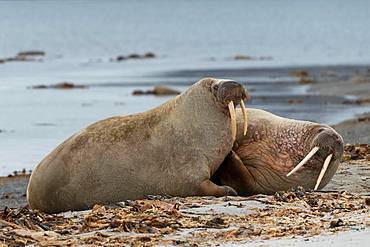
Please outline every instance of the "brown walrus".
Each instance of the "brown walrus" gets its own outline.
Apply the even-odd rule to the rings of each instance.
[[[82,210],[90,207],[97,203],[105,204],[130,199],[138,199],[150,195],[167,195],[176,196],[209,195],[220,196],[237,194],[234,190],[227,186],[218,186],[209,180],[232,148],[236,133],[236,116],[233,102],[244,106],[243,101],[249,97],[242,85],[233,81],[207,78],[199,81],[182,94],[155,108],[146,112],[127,116],[119,116],[106,119],[93,124],[77,133],[61,144],[45,158],[41,162],[32,173],[27,191],[27,197],[30,207],[50,213],[72,210]]]
[[[335,173],[339,165],[343,152],[343,139],[334,129],[329,126],[306,121],[301,121],[280,117],[262,110],[247,108],[248,120],[248,130],[245,136],[241,133],[240,128],[243,123],[241,118],[242,112],[238,109],[237,116],[238,132],[233,150],[226,158],[212,178],[216,184],[229,186],[236,190],[239,195],[247,196],[260,193],[265,194],[272,194],[278,191],[284,191],[299,186],[309,189],[321,189],[328,183]]]

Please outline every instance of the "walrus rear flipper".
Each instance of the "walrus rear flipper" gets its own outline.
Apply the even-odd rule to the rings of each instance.
[[[223,196],[237,196],[237,192],[232,188],[228,186],[221,186],[217,185],[211,181],[210,180],[206,180],[200,184],[199,196],[214,196],[218,197]]]
[[[247,186],[245,185],[255,181],[251,181],[251,176],[248,170],[238,155],[233,151],[231,151],[226,158],[214,175],[212,176],[211,180],[220,185],[224,187],[230,187],[237,192],[238,195],[244,196],[249,195],[248,191],[246,190]]]

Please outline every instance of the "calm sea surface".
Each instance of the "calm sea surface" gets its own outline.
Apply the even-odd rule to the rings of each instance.
[[[307,65],[349,65],[370,64],[370,1],[311,1],[257,0],[253,1],[199,0],[184,0],[80,1],[0,1],[0,58],[13,56],[24,50],[41,50],[47,53],[42,62],[14,63],[0,64],[0,175],[5,175],[16,169],[33,169],[45,155],[66,138],[92,122],[109,116],[143,111],[166,101],[170,97],[132,97],[131,92],[135,89],[149,89],[156,85],[169,85],[180,90],[184,90],[203,75],[229,77],[243,82],[248,81],[247,86],[256,90],[253,94],[255,98],[250,105],[268,110],[283,116],[332,123],[363,111],[363,108],[346,108],[340,103],[342,99],[332,98],[329,105],[322,107],[325,102],[314,96],[306,100],[312,103],[295,106],[278,103],[287,96],[295,98],[306,94],[307,86],[297,86],[293,79],[261,74],[250,76],[248,70],[241,74],[208,72],[202,74],[189,72],[181,75],[175,71],[206,69],[265,68]],[[65,91],[55,90],[30,90],[30,86],[38,84],[53,84],[61,81],[68,81],[89,85],[90,89]],[[120,63],[110,62],[110,58],[131,53],[144,53],[149,51],[154,52],[158,58],[150,60],[125,61]],[[235,61],[231,58],[237,54],[259,57],[271,57],[271,60]]]
[[[291,1],[277,0],[175,0],[126,0],[88,1],[69,0],[65,1],[0,1],[0,55],[12,55],[20,50],[35,49],[45,50],[51,55],[58,55],[75,60],[106,57],[127,53],[151,51],[169,58],[187,61],[207,59],[213,57],[219,60],[239,53],[254,56],[272,56],[277,63],[358,63],[369,62],[370,24],[370,1],[364,0]]]

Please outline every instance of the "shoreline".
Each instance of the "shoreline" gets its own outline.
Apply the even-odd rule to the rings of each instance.
[[[23,72],[27,65],[16,64],[20,67],[20,78],[13,78],[5,75],[0,77],[0,81],[8,81],[0,84],[0,114],[0,140],[0,175],[6,175],[15,170],[25,169],[32,170],[42,158],[60,143],[74,133],[92,123],[111,116],[141,112],[160,104],[173,96],[135,96],[131,94],[136,90],[149,91],[155,86],[167,86],[181,92],[199,78],[210,76],[234,79],[245,84],[252,94],[252,100],[247,103],[247,107],[263,109],[283,117],[312,121],[332,125],[343,135],[346,143],[370,143],[370,138],[367,134],[368,129],[364,123],[358,123],[362,113],[370,112],[370,103],[358,104],[353,100],[370,94],[369,66],[296,66],[281,68],[242,68],[171,70],[140,74],[134,78],[126,73],[132,66],[132,64],[127,68],[121,64],[95,64],[90,68],[81,67],[81,73],[76,73],[77,67],[62,78],[62,82],[67,80],[86,89],[54,89],[32,90],[32,86],[41,84],[52,85],[58,83],[55,79],[55,68],[47,71],[48,63],[37,65],[45,68],[42,72],[46,81],[40,81],[35,77],[29,77],[30,71]],[[23,150],[21,157],[18,150]],[[94,73],[100,69],[104,72]],[[144,63],[140,69],[144,71]],[[362,90],[352,90],[358,87]],[[343,120],[349,122],[342,124]],[[94,75],[99,75],[93,80]]]
[[[345,142],[345,143],[349,143],[362,144],[360,143],[370,144],[370,112],[368,113],[360,114],[359,116],[341,122],[332,126],[343,138]]]

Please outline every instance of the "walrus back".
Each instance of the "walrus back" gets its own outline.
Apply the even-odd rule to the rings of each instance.
[[[232,147],[234,141],[230,131],[230,117],[222,111],[208,87],[209,81],[205,80],[193,85],[190,89],[171,100],[149,111],[128,116],[121,116],[109,118],[93,124],[71,137],[59,146],[40,163],[31,176],[28,189],[28,200],[31,207],[50,213],[72,210],[79,210],[86,209],[96,204],[105,204],[126,200],[143,198],[147,195],[159,195],[188,196],[200,193],[202,182],[209,180],[211,174],[216,170]],[[216,188],[225,193],[224,188]]]
[[[61,144],[53,151],[49,155],[44,158],[32,173],[30,179],[27,190],[27,199],[31,208],[35,208],[45,212],[52,213],[62,211],[65,207],[58,197],[59,193],[59,189],[67,185],[70,181],[69,170],[63,159],[68,151],[68,145],[73,136]],[[65,197],[66,200],[73,201]]]
[[[149,138],[149,134],[141,131],[140,135],[136,134],[140,130],[135,130],[131,122],[136,121],[140,127],[146,124],[147,119],[138,114],[124,117],[114,117],[100,121],[82,130],[69,138],[43,159],[33,172],[30,179],[27,196],[29,204],[32,208],[36,208],[49,213],[71,210],[80,210],[88,208],[94,203],[100,202],[104,203],[122,200],[122,193],[126,199],[133,199],[141,196],[146,191],[140,188],[141,180],[136,171],[130,170],[134,162],[140,162],[140,156],[133,160],[129,158],[137,148],[128,145],[134,141],[142,143]],[[156,121],[152,119],[147,129],[153,128]],[[136,178],[130,181],[130,177]]]
[[[194,156],[190,156],[185,153],[180,158],[181,150],[181,142],[185,138],[175,138],[179,131],[173,126],[169,125],[164,128],[163,125],[157,125],[162,121],[153,116],[137,114],[129,116],[109,118],[98,122],[77,133],[61,144],[44,159],[33,172],[29,183],[27,197],[31,208],[36,208],[46,212],[52,213],[71,210],[81,210],[86,209],[97,203],[109,203],[131,199],[139,199],[151,194],[173,194],[185,196],[192,193],[189,187],[196,175],[183,175],[194,168],[194,164],[205,162],[201,160],[193,160],[198,156],[194,151]],[[192,138],[187,138],[187,145],[198,149]],[[198,171],[201,176],[208,174],[208,170],[199,166]],[[176,167],[176,163],[183,164],[181,168]],[[168,133],[160,135],[165,128]],[[163,146],[162,143],[169,143],[173,141],[170,145]],[[183,193],[178,187],[183,187]],[[173,154],[179,155],[174,159]],[[187,177],[189,182],[183,181]],[[193,167],[187,167],[188,163]],[[180,174],[179,169],[183,170]]]

